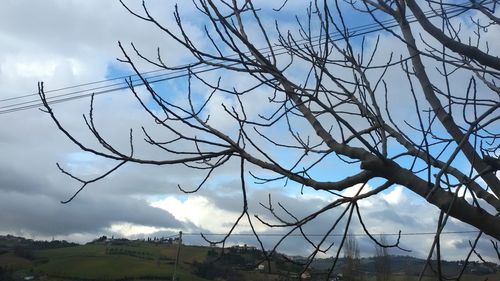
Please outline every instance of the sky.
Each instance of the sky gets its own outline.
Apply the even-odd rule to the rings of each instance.
[[[238,171],[238,162],[230,163],[213,177],[202,190],[193,194],[183,194],[176,186],[197,186],[201,174],[181,166],[146,166],[127,164],[109,177],[88,186],[70,204],[60,204],[79,188],[79,183],[59,172],[56,163],[83,178],[92,178],[112,167],[114,163],[83,152],[60,133],[48,115],[35,108],[0,115],[0,234],[14,234],[36,239],[63,239],[84,243],[102,235],[132,238],[140,238],[167,235],[183,231],[186,243],[206,244],[197,233],[226,233],[243,208]],[[118,46],[120,40],[130,52],[130,41],[146,55],[156,56],[156,46],[161,46],[164,59],[172,66],[193,62],[189,54],[155,27],[132,16],[116,1],[64,1],[52,0],[42,1],[8,0],[1,3],[0,16],[0,107],[13,103],[4,99],[37,93],[37,82],[43,81],[46,91],[132,74],[130,67],[115,60],[123,57]],[[367,224],[373,233],[431,233],[435,232],[438,210],[400,186],[395,186],[380,195],[360,202],[361,211],[368,219]],[[130,127],[138,132],[143,125],[159,137],[165,133],[154,126],[128,89],[96,96],[96,123],[104,136],[120,147],[126,147]],[[299,186],[292,184],[284,187],[282,181],[258,186],[247,176],[250,215],[270,216],[258,203],[267,203],[269,193],[275,202],[280,202],[300,217],[312,212],[334,200],[334,196],[308,190],[302,194]],[[88,111],[89,97],[54,105],[54,111],[67,129],[85,143],[96,145],[86,128],[82,115]],[[207,43],[202,31],[203,19],[189,1],[180,1],[179,8],[194,42],[204,47]],[[468,241],[475,236],[471,234],[446,234],[443,247],[447,259],[463,259],[468,251]],[[292,13],[303,14],[303,8],[294,1],[281,14],[272,11],[272,1],[257,1],[263,8],[266,23],[271,23],[275,18],[283,21],[283,26],[294,28]],[[433,235],[406,235],[401,238],[401,246],[412,251],[410,255],[425,257]],[[234,104],[234,100],[220,96],[208,106],[212,124],[229,131],[234,128],[220,107],[221,103]],[[170,27],[174,27],[173,4],[160,1],[147,1],[155,15]],[[159,91],[164,90],[173,101],[181,98],[186,90],[185,79],[177,79],[155,85]],[[290,254],[305,255],[312,250],[302,239],[291,236],[279,250]],[[325,233],[340,210],[319,217],[306,230],[317,234]],[[261,233],[266,247],[271,247],[278,237],[265,235],[283,233],[284,229],[271,229],[256,222],[256,230]],[[363,255],[374,255],[374,245],[362,235],[357,237]],[[472,227],[451,219],[445,231],[475,231]],[[248,100],[248,114],[255,114],[267,107],[259,101]],[[230,239],[230,243],[258,244],[252,236],[239,235]],[[317,172],[318,176],[334,180],[342,177],[342,173],[332,173],[328,166]],[[483,240],[478,246],[485,257],[493,257],[488,240]],[[383,36],[380,49],[389,51],[394,43],[389,36]],[[162,158],[161,154],[146,147],[137,147],[145,155]],[[245,78],[236,75],[223,83],[247,84]],[[234,232],[248,233],[248,224],[242,223]],[[141,71],[156,70],[153,66],[138,62]],[[359,224],[353,224],[352,233],[363,234]],[[390,101],[398,105],[404,98],[396,97]],[[394,248],[391,254],[409,254]],[[404,119],[405,109],[400,107],[398,114]],[[14,101],[34,100],[36,95]],[[285,162],[290,159],[276,152]],[[388,236],[388,242],[394,241],[396,236]],[[138,91],[145,97],[144,89]],[[357,20],[348,20],[355,25]]]

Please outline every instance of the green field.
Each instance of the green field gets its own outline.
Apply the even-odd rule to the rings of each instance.
[[[149,281],[156,280],[172,280],[178,246],[171,244],[162,244],[140,241],[119,241],[96,242],[83,245],[65,245],[51,249],[41,249],[27,240],[21,240],[18,245],[0,244],[0,267],[4,272],[0,271],[0,281],[9,280],[22,280],[26,276],[35,276],[37,280],[55,281],[72,280],[118,280],[122,281],[135,280]],[[301,266],[294,266],[278,259],[271,261],[272,274],[261,272],[255,270],[256,265],[262,257],[258,251],[239,252],[229,249],[223,257],[219,257],[213,248],[197,246],[182,245],[176,274],[179,281],[190,280],[197,281],[214,280],[223,275],[225,280],[258,281],[285,280],[289,273],[297,273],[301,271]],[[419,267],[417,259],[413,264],[408,264],[403,268],[393,269],[391,281],[413,281],[419,279],[413,274],[403,273],[403,269],[407,271],[409,266]],[[500,280],[500,270],[495,273],[479,275],[466,274],[462,277],[462,281]],[[311,270],[313,280],[324,280],[325,276],[319,271]],[[375,274],[364,271],[363,281],[376,281]],[[19,245],[32,251],[23,252],[15,248]],[[435,277],[424,277],[424,281],[436,280]],[[45,247],[51,243],[47,242],[38,247]],[[5,269],[10,275],[6,277]],[[207,279],[199,277],[204,275]]]
[[[135,241],[120,245],[105,243],[88,244],[80,246],[46,250],[38,250],[34,252],[36,258],[32,261],[15,256],[11,253],[0,255],[0,262],[3,266],[12,268],[16,270],[23,269],[27,274],[32,273],[37,276],[44,276],[46,280],[118,280],[122,279],[139,280],[155,279],[160,280],[171,280],[174,269],[174,259],[177,249],[177,245],[155,244]],[[193,261],[203,262],[207,255],[208,248],[185,246],[183,244],[177,271],[178,280],[188,280],[201,281],[206,280],[191,273]]]

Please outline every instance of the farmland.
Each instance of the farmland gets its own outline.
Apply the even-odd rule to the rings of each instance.
[[[32,277],[36,280],[60,281],[65,280],[172,280],[178,248],[178,243],[151,241],[133,241],[122,239],[98,239],[83,246],[63,241],[39,242],[12,236],[0,236],[0,280],[23,280],[27,277]],[[220,256],[220,248],[197,246],[181,245],[176,275],[178,280],[202,281],[207,280],[296,280],[302,268],[278,257],[271,261],[272,273],[267,273],[267,263],[261,263],[263,256],[255,247],[238,247],[226,249],[224,256]],[[391,256],[391,281],[407,281],[418,280],[418,273],[424,261],[413,257]],[[465,281],[482,280],[500,280],[500,272],[497,265],[492,264],[488,267],[479,263],[472,263],[461,280]],[[325,280],[327,269],[332,263],[332,259],[320,259],[312,264],[312,269],[308,270],[311,276],[310,280]],[[361,258],[363,281],[376,281],[373,258]],[[443,262],[443,270],[449,277],[459,269],[459,262]],[[426,281],[435,280],[430,273],[422,279]],[[338,262],[339,273],[345,262],[341,258]],[[263,269],[258,270],[259,263]]]
[[[128,242],[110,243],[106,242],[52,249],[34,250],[32,259],[20,257],[9,251],[0,256],[0,265],[4,268],[22,275],[28,275],[43,276],[43,280],[130,280],[147,279],[164,280],[171,279],[174,268],[174,259],[177,245],[154,244],[137,241],[126,241]],[[177,275],[180,280],[206,280],[191,273],[191,264],[196,261],[202,262],[207,254],[208,248],[194,247],[183,247],[183,251],[180,257]]]

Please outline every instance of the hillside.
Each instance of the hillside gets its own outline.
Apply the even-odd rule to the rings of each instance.
[[[420,273],[425,263],[425,260],[409,256],[390,256],[390,269],[395,280],[417,280]],[[461,280],[500,280],[500,269],[498,265],[491,263],[487,264],[476,262],[470,262],[465,269],[464,276]],[[452,277],[457,275],[461,270],[463,266],[463,262],[459,261],[442,261],[441,266],[444,276]],[[374,257],[369,257],[360,259],[361,270],[365,276],[375,276],[377,271],[376,268],[376,262]],[[311,266],[318,275],[328,271],[333,262],[332,258],[328,259],[320,259],[313,262]],[[435,275],[431,268],[436,268],[436,261],[432,260],[431,266],[427,269],[424,280],[434,280]],[[338,266],[334,273],[341,273],[345,262],[342,258],[337,262]]]
[[[131,241],[123,239],[98,239],[85,245],[73,244],[61,241],[45,242],[37,241],[35,248],[33,241],[22,238],[10,236],[0,236],[0,280],[22,280],[27,277],[33,276],[35,280],[172,280],[178,246],[175,242],[145,241]],[[218,278],[225,280],[276,280],[276,274],[268,274],[256,271],[259,261],[262,257],[255,248],[246,250],[233,248],[227,250],[224,256],[220,257],[220,248],[182,245],[176,275],[179,280],[191,280],[195,281],[212,280]],[[283,261],[279,262],[273,261],[272,266],[276,267],[279,263],[282,268],[287,268]],[[296,272],[301,268],[295,267]]]
[[[11,236],[0,236],[0,281],[15,280],[46,280],[122,280],[172,280],[178,246],[177,241],[131,241],[123,239],[109,239],[103,237],[85,245],[80,245],[63,241],[37,241]],[[270,263],[272,271],[268,273],[268,263],[263,261],[263,254],[253,247],[244,246],[228,248],[221,257],[221,248],[182,245],[177,270],[178,280],[204,281],[209,280],[232,280],[236,281],[263,280],[296,280],[302,268],[300,265],[292,263],[280,256],[273,259]],[[404,256],[391,256],[390,261],[393,280],[415,280],[425,260]],[[495,264],[486,265],[472,262],[467,268],[464,280],[500,280],[500,272]],[[326,274],[333,261],[332,259],[320,259],[314,261],[310,270],[311,280],[325,280]],[[362,258],[360,262],[362,275],[365,281],[375,280],[375,262],[373,258]],[[459,271],[461,263],[443,261],[442,266],[444,274],[452,275]],[[335,274],[340,273],[345,261],[340,259]],[[294,257],[294,262],[300,263],[304,258]],[[430,276],[423,280],[434,280]]]
[[[171,280],[174,267],[174,261],[177,245],[157,244],[138,241],[119,240],[115,241],[97,242],[81,245],[72,244],[65,247],[59,247],[40,249],[31,249],[23,246],[28,255],[18,256],[19,245],[26,245],[25,241],[21,238],[18,245],[2,243],[2,253],[0,257],[0,266],[3,270],[4,280],[11,280],[21,279],[27,276],[33,276],[45,280]],[[191,273],[192,269],[191,263],[203,261],[207,255],[208,248],[191,246],[189,247],[183,246],[182,253],[177,273],[179,280],[188,280],[201,281],[206,280]]]

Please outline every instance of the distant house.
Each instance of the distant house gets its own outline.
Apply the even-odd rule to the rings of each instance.
[[[235,245],[230,248],[233,251],[237,253],[243,253],[251,251],[255,251],[258,249],[254,246],[250,246],[246,244],[242,245],[244,246],[239,245]]]
[[[255,251],[258,249],[254,246],[247,246],[247,244],[244,245],[245,251]]]
[[[265,265],[263,264],[259,264],[257,268],[257,270],[262,271],[266,270],[265,269]]]
[[[343,281],[342,274],[338,274],[331,279],[329,280],[332,281]]]
[[[311,275],[309,271],[305,271],[305,272],[301,274],[301,280],[309,280],[311,279]]]
[[[158,238],[160,239],[158,240],[160,244],[171,244],[173,243],[173,239],[172,238],[168,238],[160,237],[162,238]]]

